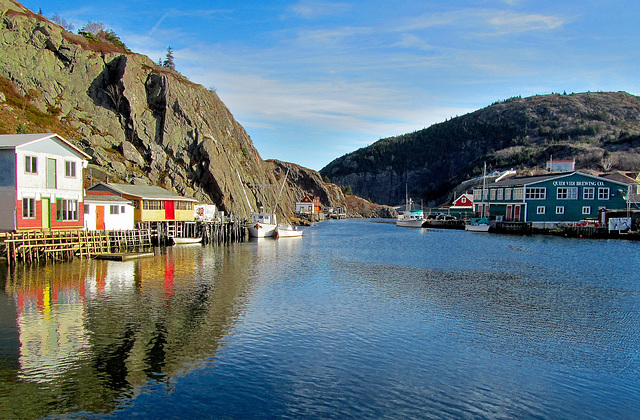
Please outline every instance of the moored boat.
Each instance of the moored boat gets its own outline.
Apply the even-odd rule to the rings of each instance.
[[[184,244],[192,244],[199,243],[202,241],[202,237],[172,237],[172,239],[175,245]]]
[[[471,219],[470,223],[465,224],[465,230],[469,231],[478,232],[488,232],[491,226],[490,225],[487,218],[481,218],[479,219]]]
[[[408,188],[407,186],[406,197],[406,206],[405,210],[397,216],[396,225],[402,227],[421,228],[423,224],[426,220],[423,210],[412,210],[412,206],[413,200],[408,197]]]
[[[276,214],[264,213],[251,213],[252,220],[249,226],[249,232],[252,237],[262,238],[267,237],[272,237],[275,235],[277,227],[276,218]]]
[[[280,225],[276,228],[276,232],[275,234],[276,238],[293,237],[300,237],[303,235],[303,231],[298,229],[295,227],[291,225]]]

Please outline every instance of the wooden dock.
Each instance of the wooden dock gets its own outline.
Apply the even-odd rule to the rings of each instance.
[[[151,247],[151,237],[149,231],[103,231],[69,230],[49,231],[32,231],[0,233],[0,246],[4,247],[3,252],[8,262],[13,263],[19,262],[32,263],[63,261],[69,261],[77,257],[82,258],[119,251],[126,249],[147,247]]]

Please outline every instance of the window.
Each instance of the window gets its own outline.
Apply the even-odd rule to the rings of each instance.
[[[31,173],[36,174],[37,172],[37,157],[33,156],[25,156],[25,172],[27,173]]]
[[[78,200],[60,199],[56,199],[57,208],[56,213],[58,221],[74,221],[78,220]]]
[[[480,189],[474,189],[473,194],[474,201],[481,201],[481,196],[482,190]]]
[[[125,212],[125,206],[121,206],[121,213],[124,214]]]
[[[119,206],[117,205],[110,205],[110,214],[114,215],[115,214],[119,214]]]
[[[65,176],[68,177],[75,178],[76,176],[76,162],[66,161],[65,162]]]
[[[522,188],[515,188],[513,192],[513,199],[516,200],[522,200],[524,197],[524,189]]]
[[[546,199],[546,188],[544,187],[535,187],[533,188],[528,188],[526,191],[526,199],[538,200],[542,200]]]
[[[593,200],[595,197],[595,188],[593,187],[584,187],[583,190],[583,199],[588,200]]]
[[[23,198],[22,201],[22,217],[25,218],[32,218],[32,219],[36,217],[36,207],[35,198]]]
[[[511,200],[512,193],[512,189],[511,188],[507,188],[506,190],[505,188],[505,200]]]
[[[504,190],[501,188],[497,190],[496,200],[503,200],[503,198]]]
[[[546,212],[546,207],[544,206],[538,206],[537,209],[537,214],[545,214]]]
[[[577,199],[578,192],[578,188],[576,187],[561,187],[557,189],[557,199],[569,199],[573,200]]]
[[[582,209],[582,214],[585,215],[590,215],[591,213],[591,207],[589,206],[583,206]]]
[[[162,210],[165,208],[164,205],[164,201],[160,200],[143,200],[143,210]]]
[[[178,210],[193,210],[193,202],[187,201],[176,201],[175,204],[175,209]]]
[[[556,214],[564,214],[565,208],[564,206],[557,206],[556,209]]]
[[[492,200],[492,201],[496,199],[496,189],[491,189],[490,192],[490,200]]]
[[[84,214],[89,214],[90,210],[90,206],[89,204],[85,204],[84,207]]]
[[[598,190],[598,199],[601,200],[609,200],[609,188],[607,187],[599,187]]]

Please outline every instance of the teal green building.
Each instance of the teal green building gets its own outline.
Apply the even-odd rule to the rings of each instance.
[[[562,223],[573,223],[588,219],[597,219],[600,210],[623,210],[627,208],[628,184],[575,171],[570,173],[558,173],[508,179],[486,185],[484,189],[474,189],[474,208],[477,214],[487,216],[494,220],[530,222],[536,227],[548,227]]]

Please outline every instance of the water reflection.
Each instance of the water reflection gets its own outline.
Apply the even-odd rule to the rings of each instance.
[[[2,268],[5,281],[2,315],[16,313],[16,317],[3,317],[3,337],[14,337],[2,340],[3,375],[13,378],[3,381],[0,396],[0,418],[29,418],[72,411],[105,412],[113,410],[124,397],[131,397],[142,391],[149,381],[163,383],[205,363],[222,344],[221,337],[228,333],[243,310],[244,301],[252,276],[251,254],[231,247],[174,247],[156,250],[156,257],[123,262],[105,261],[84,261],[35,267]],[[22,402],[25,397],[35,393],[39,394],[25,411]]]

